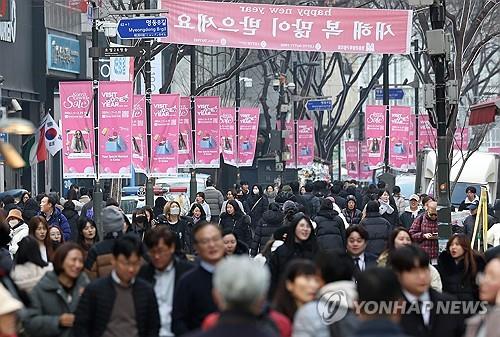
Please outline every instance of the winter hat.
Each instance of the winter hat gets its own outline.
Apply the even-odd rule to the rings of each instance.
[[[18,209],[15,208],[10,210],[6,219],[6,221],[8,221],[12,219],[16,219],[20,221],[24,221],[22,215],[21,211]]]
[[[290,200],[286,200],[282,207],[283,212],[286,213],[291,210],[297,211],[297,206],[295,202]]]
[[[292,193],[292,189],[290,185],[284,185],[282,188],[282,192],[288,193]]]
[[[102,213],[102,217],[103,229],[104,233],[109,234],[107,233],[121,232],[123,231],[124,223],[124,219],[122,211],[118,207],[114,206],[108,206],[103,209]]]

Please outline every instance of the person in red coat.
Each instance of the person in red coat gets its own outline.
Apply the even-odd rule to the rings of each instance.
[[[423,213],[416,218],[411,226],[409,231],[413,241],[419,244],[419,245],[429,256],[433,265],[437,264],[438,252],[438,241],[437,202],[432,201],[428,203],[426,212]]]

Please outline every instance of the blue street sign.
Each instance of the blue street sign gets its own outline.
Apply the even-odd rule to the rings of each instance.
[[[138,17],[136,18],[125,18],[120,20],[117,29],[118,34],[121,39],[128,39],[151,38],[168,37],[167,17]]]
[[[0,133],[0,140],[3,142],[7,143],[8,141],[8,137],[7,133]],[[1,154],[0,157],[0,161],[4,161],[4,158]]]
[[[307,110],[311,111],[315,111],[332,110],[333,106],[333,101],[330,99],[319,99],[317,100],[308,100],[306,104],[306,106]]]
[[[403,99],[404,95],[404,92],[402,88],[389,88],[389,99],[394,100],[399,100]],[[383,100],[383,89],[379,89],[381,88],[375,90],[375,99],[378,100]]]

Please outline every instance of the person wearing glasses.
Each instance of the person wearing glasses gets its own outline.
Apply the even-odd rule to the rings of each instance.
[[[432,264],[436,266],[438,255],[438,225],[437,202],[433,201],[427,204],[426,212],[423,213],[416,218],[411,226],[409,231],[414,242],[418,243],[421,248],[428,254]]]

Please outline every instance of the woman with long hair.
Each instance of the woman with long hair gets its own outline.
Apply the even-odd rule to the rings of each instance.
[[[193,203],[188,214],[188,215],[195,226],[199,221],[205,221],[206,219],[206,214],[204,209],[202,205],[197,203]]]
[[[141,241],[142,241],[146,232],[151,228],[151,224],[148,220],[148,216],[147,212],[144,208],[140,208],[133,211],[132,216],[132,220],[131,225],[127,228],[127,233],[132,233],[138,236]]]
[[[241,241],[248,247],[250,246],[252,238],[251,224],[251,220],[249,216],[244,214],[240,208],[238,203],[234,200],[231,200],[227,203],[225,211],[220,214],[220,218],[219,225],[222,231],[230,231],[234,232]]]
[[[390,192],[387,190],[380,190],[378,194],[379,210],[381,216],[385,219],[391,224],[392,228],[395,228],[399,223],[399,214],[397,206],[391,196]]]
[[[77,242],[83,250],[84,254],[84,261],[86,259],[88,252],[93,245],[99,241],[99,238],[95,222],[91,219],[83,217],[78,220],[78,237]]]
[[[275,310],[283,314],[293,322],[296,311],[301,307],[309,302],[314,300],[317,292],[321,286],[316,266],[314,263],[308,260],[298,259],[289,263],[285,269],[275,294],[273,302],[273,306]]]
[[[64,240],[62,231],[59,226],[55,225],[53,225],[49,227],[49,235],[51,242],[53,251],[55,251],[58,247],[64,243]]]
[[[237,235],[232,231],[224,231],[223,234],[223,239],[225,250],[225,256],[236,255],[244,255],[248,256],[249,254],[249,250],[248,246],[238,239]]]
[[[172,232],[176,233],[176,253],[179,254],[185,253],[186,254],[193,254],[194,250],[192,236],[193,223],[189,217],[181,216],[181,207],[178,201],[170,201],[165,204],[163,212],[157,219],[155,223],[157,227],[162,225],[167,226]]]
[[[34,216],[29,222],[29,235],[33,237],[37,240],[39,247],[40,253],[43,261],[47,262],[51,261],[53,253],[52,244],[49,234],[49,228],[48,224],[46,220],[43,216]]]
[[[11,272],[11,277],[19,289],[20,289],[29,293],[44,275],[47,272],[52,270],[52,264],[44,261],[41,256],[39,246],[37,240],[31,236],[27,236],[20,241],[18,250],[15,259],[14,269]]]
[[[438,269],[440,273],[443,285],[443,291],[455,295],[460,300],[479,300],[479,292],[476,280],[477,273],[483,271],[486,265],[484,258],[472,249],[470,242],[465,234],[457,233],[450,237],[446,246],[446,250],[441,253],[438,259]]]

